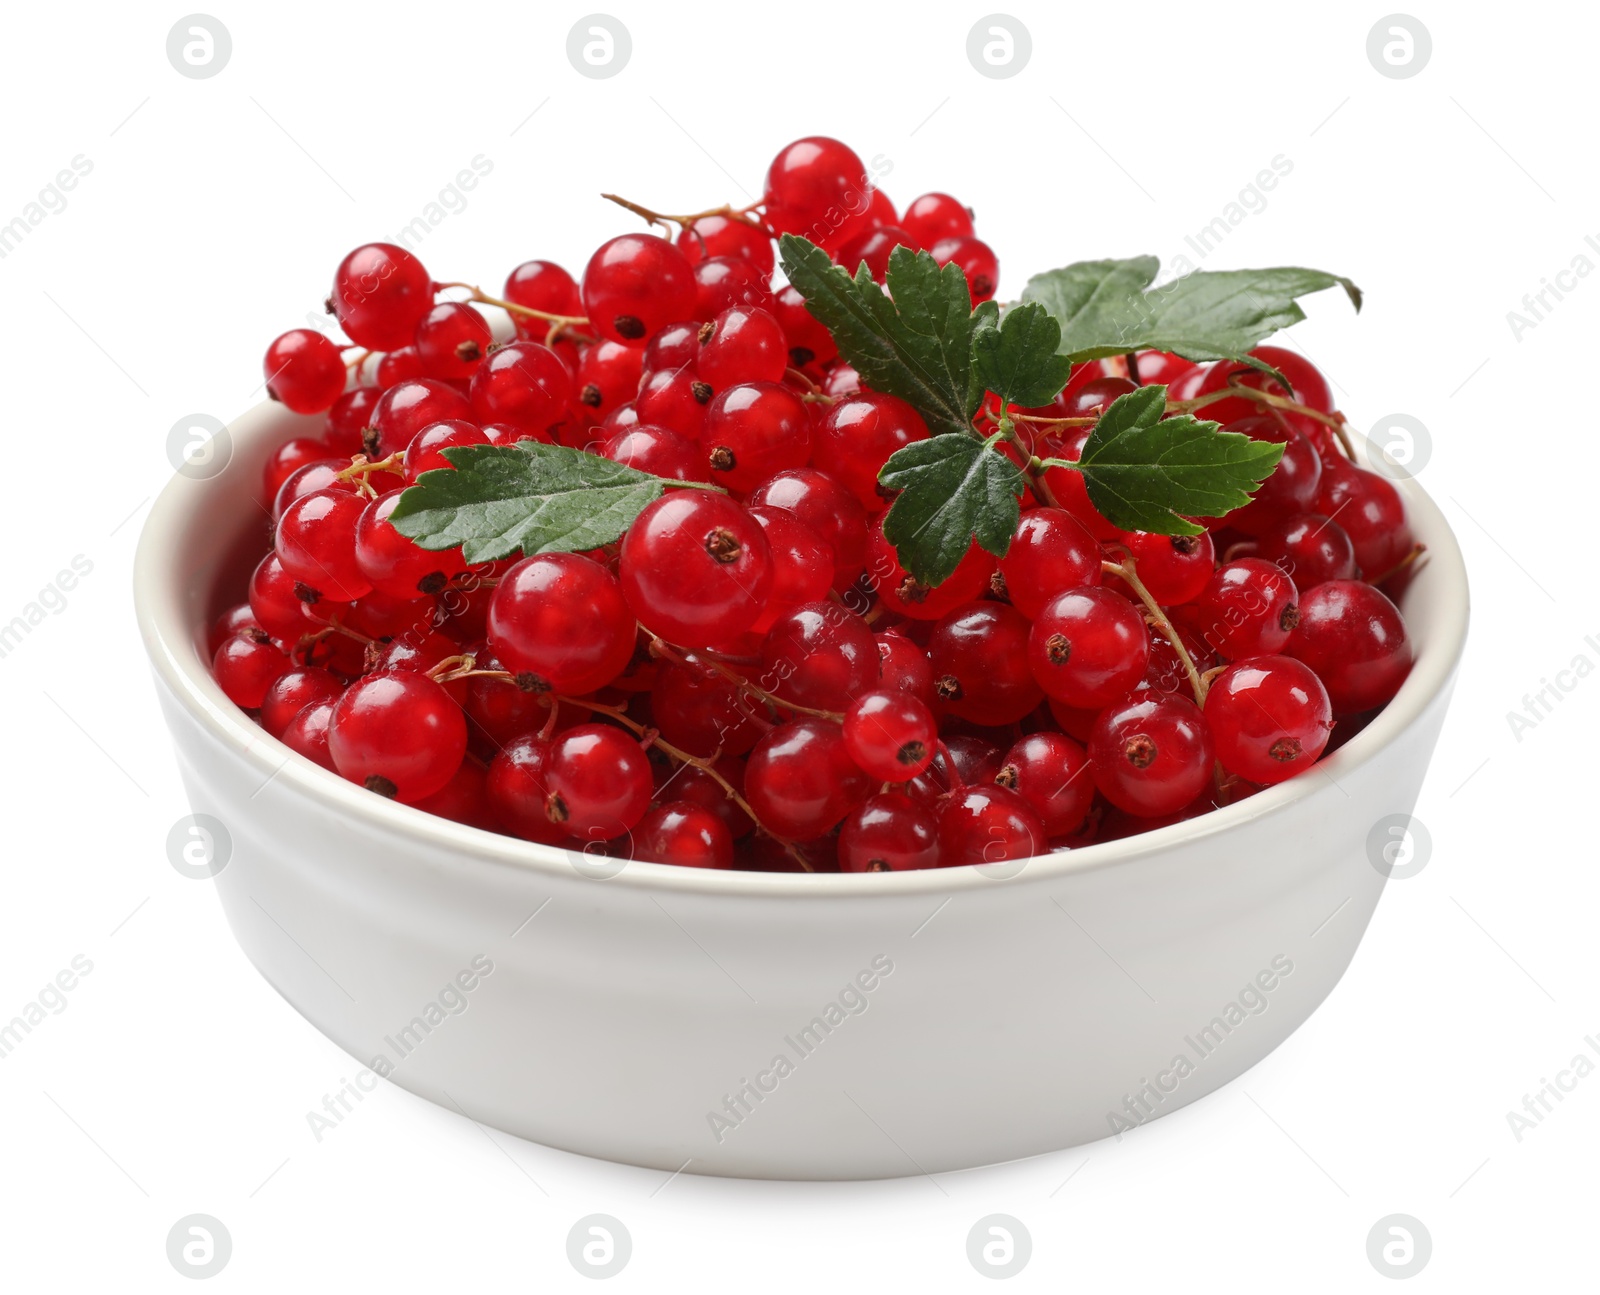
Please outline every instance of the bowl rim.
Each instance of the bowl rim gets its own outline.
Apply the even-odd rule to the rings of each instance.
[[[1430,578],[1440,582],[1436,621],[1400,691],[1360,733],[1305,772],[1235,803],[1189,819],[1120,839],[1005,863],[865,874],[769,872],[689,868],[633,859],[603,878],[577,867],[570,851],[468,826],[372,794],[271,739],[220,691],[198,646],[204,628],[185,623],[178,556],[192,510],[209,489],[242,489],[242,474],[223,471],[203,480],[176,473],[155,499],[140,535],[134,563],[134,604],[142,638],[157,676],[208,735],[270,780],[279,780],[329,810],[350,815],[390,836],[411,838],[452,855],[462,864],[504,867],[535,874],[598,879],[629,889],[687,894],[792,898],[941,894],[1005,880],[1047,882],[1085,871],[1138,862],[1291,808],[1373,760],[1417,722],[1451,683],[1464,648],[1469,616],[1468,586],[1461,550],[1442,512],[1409,474],[1387,475],[1403,496],[1414,534],[1426,545]],[[306,424],[272,402],[261,403],[227,425],[234,460],[256,461],[240,450],[283,440]],[[1370,467],[1375,453],[1366,438],[1352,431],[1358,462]]]

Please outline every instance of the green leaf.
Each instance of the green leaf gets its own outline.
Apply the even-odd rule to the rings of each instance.
[[[525,553],[584,551],[610,543],[622,535],[644,507],[658,498],[671,482],[577,449],[524,440],[508,446],[467,446],[442,451],[454,468],[425,472],[402,495],[389,519],[397,531],[427,550],[441,550],[460,545],[469,564]]]
[[[1342,287],[1358,311],[1362,293],[1349,279],[1315,270],[1291,267],[1229,271],[1196,271],[1156,288],[1151,287],[1159,267],[1158,259],[1147,256],[1121,260],[1082,262],[1034,276],[1023,290],[1022,301],[1040,303],[1055,317],[1061,330],[1060,352],[1076,362],[1147,348],[1169,351],[1196,361],[1239,359],[1268,336],[1305,318],[1296,298],[1337,285]]]
[[[972,375],[971,350],[974,319],[965,278],[957,265],[940,268],[930,255],[899,246],[890,256],[887,278],[891,299],[862,266],[854,279],[807,239],[786,233],[780,240],[780,259],[790,282],[803,297],[811,314],[829,330],[845,359],[854,366],[865,386],[899,397],[917,409],[933,433],[967,432],[983,391]]]
[[[1198,533],[1201,529],[1187,517],[1218,517],[1249,502],[1252,493],[1277,465],[1284,447],[1219,429],[1219,424],[1185,415],[1163,418],[1167,393],[1164,385],[1151,385],[1121,397],[1107,408],[1085,443],[1076,467],[1082,473],[1090,502],[1116,527],[1173,535]]]
[[[1014,307],[996,323],[992,314],[980,318],[973,336],[973,373],[981,385],[1014,406],[1031,407],[1045,406],[1063,389],[1073,364],[1067,357],[1057,354],[1061,330],[1052,315],[1039,303],[1026,303]]]
[[[1019,518],[1019,498],[1027,483],[1022,471],[989,443],[966,436],[948,436],[914,442],[893,453],[878,476],[883,485],[900,491],[884,520],[884,532],[906,571],[925,587],[933,588],[949,577],[970,548],[974,535],[983,548],[999,557],[1006,553]]]

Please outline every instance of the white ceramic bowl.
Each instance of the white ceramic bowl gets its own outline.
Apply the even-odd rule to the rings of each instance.
[[[1010,865],[868,875],[717,873],[635,861],[604,878],[583,857],[464,827],[373,795],[289,752],[230,704],[212,680],[202,646],[210,618],[239,597],[266,540],[266,516],[254,499],[265,457],[289,435],[317,432],[321,424],[264,404],[231,425],[232,460],[210,480],[176,476],[154,505],[136,556],[138,618],[193,809],[223,823],[232,843],[215,883],[236,938],[263,975],[296,1009],[367,1068],[473,1119],[554,1147],[662,1170],[795,1179],[873,1178],[958,1169],[1069,1147],[1178,1108],[1234,1079],[1284,1040],[1329,993],[1349,963],[1385,883],[1368,840],[1386,817],[1411,811],[1443,720],[1466,630],[1468,593],[1460,552],[1442,514],[1413,483],[1402,483],[1413,527],[1430,554],[1404,600],[1417,663],[1398,696],[1369,727],[1310,772],[1216,813],[1124,840]]]

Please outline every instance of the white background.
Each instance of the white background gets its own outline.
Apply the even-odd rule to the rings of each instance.
[[[1518,341],[1506,315],[1600,235],[1590,66],[1600,23],[1574,6],[1428,6],[1433,60],[1412,80],[1380,77],[1365,55],[1378,7],[1337,4],[1016,6],[1033,39],[1032,63],[1012,80],[979,77],[964,53],[977,6],[613,4],[633,35],[632,63],[614,80],[580,78],[564,53],[579,8],[499,4],[401,9],[286,1],[211,10],[232,32],[232,61],[212,80],[179,77],[164,53],[177,8],[8,6],[0,38],[0,223],[17,214],[80,153],[94,169],[0,264],[0,400],[7,440],[0,623],[20,612],[78,554],[94,569],[0,666],[6,830],[0,922],[0,1019],[10,1018],[79,953],[94,969],[0,1067],[0,1284],[9,1290],[189,1290],[164,1254],[168,1228],[193,1211],[222,1219],[235,1248],[217,1291],[589,1289],[565,1258],[568,1227],[593,1211],[624,1220],[635,1250],[615,1289],[978,1290],[964,1240],[977,1218],[1003,1211],[1032,1231],[1033,1257],[1014,1289],[1346,1291],[1385,1287],[1365,1256],[1368,1229],[1394,1211],[1422,1219],[1435,1246],[1418,1291],[1591,1283],[1600,1074],[1587,1079],[1519,1143],[1505,1116],[1600,1034],[1593,809],[1599,681],[1583,679],[1552,715],[1516,740],[1506,715],[1580,653],[1597,663],[1594,360],[1600,277],[1588,279]],[[1300,263],[1352,275],[1369,294],[1359,319],[1335,292],[1315,298],[1293,340],[1324,367],[1357,427],[1397,410],[1422,419],[1435,447],[1420,476],[1458,529],[1473,579],[1476,621],[1453,711],[1417,812],[1434,840],[1428,867],[1388,890],[1354,965],[1328,1003],[1277,1053],[1223,1092],[1123,1138],[990,1170],[853,1185],[730,1182],[617,1167],[517,1142],[385,1085],[319,1145],[305,1119],[353,1065],[278,998],[235,948],[210,889],[169,867],[163,841],[186,807],[134,630],[128,573],[144,506],[169,473],[167,431],[195,410],[230,419],[258,400],[263,346],[318,307],[345,250],[400,229],[479,153],[494,169],[419,250],[434,277],[497,283],[522,258],[549,256],[573,268],[632,219],[596,198],[606,188],[671,211],[753,199],[776,148],[806,133],[832,133],[893,162],[883,187],[899,203],[934,187],[964,196],[1002,260],[1002,297],[1035,271],[1087,257],[1153,252],[1168,260],[1281,153],[1294,169],[1205,262],[1208,268]]]

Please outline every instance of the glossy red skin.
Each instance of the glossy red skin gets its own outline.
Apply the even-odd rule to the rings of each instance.
[[[790,512],[815,530],[830,547],[834,560],[834,590],[841,592],[849,588],[864,569],[868,534],[867,513],[853,494],[833,476],[815,468],[798,468],[777,473],[751,491],[747,499],[748,507],[774,507]]]
[[[1322,681],[1336,716],[1354,714],[1381,706],[1392,699],[1410,672],[1414,656],[1401,612],[1381,591],[1358,580],[1334,580],[1318,585],[1300,598],[1300,619],[1285,651],[1313,669]]]
[[[275,524],[292,503],[308,495],[329,490],[353,494],[359,492],[356,479],[339,475],[351,465],[346,461],[335,459],[321,459],[303,465],[295,470],[281,485],[273,501],[272,517]],[[393,474],[368,474],[387,483],[397,480]]]
[[[547,773],[551,752],[551,743],[530,733],[511,740],[492,759],[487,774],[485,791],[491,812],[503,831],[527,840],[548,844],[558,844],[571,840],[564,825],[552,822],[547,807],[549,792]]]
[[[531,260],[520,265],[508,275],[502,295],[506,300],[547,314],[577,316],[583,315],[583,304],[577,283],[567,271],[557,263],[541,260]],[[547,321],[513,312],[513,320],[520,335],[540,340],[548,334],[550,325]]]
[[[488,802],[486,785],[487,779],[486,770],[472,759],[466,759],[460,766],[445,787],[416,805],[418,809],[465,825],[479,827],[492,827],[493,815]]]
[[[575,379],[575,403],[590,419],[600,421],[622,404],[633,399],[637,393],[643,370],[644,351],[607,340],[585,347],[581,355]]]
[[[709,384],[701,382],[691,366],[675,369],[646,370],[634,404],[641,424],[662,426],[690,440],[699,441],[703,430],[708,406],[714,393]]]
[[[1022,514],[1006,556],[998,560],[997,570],[1012,605],[1029,618],[1036,617],[1049,600],[1060,593],[1073,588],[1098,585],[1102,582],[1101,552],[1098,544],[1071,513],[1058,508],[1038,507]]]
[[[636,626],[617,579],[602,565],[577,553],[546,553],[523,559],[502,576],[489,604],[486,638],[495,654],[512,673],[530,672],[546,682],[552,691],[579,697],[613,681],[627,667],[635,648]]]
[[[775,303],[772,310],[784,329],[790,350],[790,362],[798,368],[811,363],[825,363],[835,358],[839,352],[831,334],[807,309],[802,295],[791,285],[787,285],[775,295]]]
[[[833,601],[818,601],[793,608],[774,623],[761,647],[762,671],[757,681],[761,687],[785,700],[815,709],[842,712],[856,698],[879,682],[879,653],[870,629],[863,620]]]
[[[670,641],[689,648],[704,648],[738,635],[757,619],[770,590],[773,577],[771,552],[760,525],[728,497],[695,490],[673,490],[644,508],[621,541],[620,577],[624,595],[640,622]],[[721,561],[711,552],[726,540],[736,553],[731,562]]]
[[[1306,512],[1290,515],[1259,536],[1258,556],[1275,564],[1294,581],[1303,598],[1312,589],[1328,581],[1355,579],[1358,573],[1353,545],[1344,529],[1336,522],[1319,514]]]
[[[1201,597],[1193,605],[1193,616],[1185,621],[1212,651],[1228,660],[1280,652],[1288,640],[1298,615],[1299,594],[1293,581],[1277,566],[1260,558],[1240,558],[1223,565],[1214,573]]]
[[[709,809],[725,824],[735,842],[754,832],[754,822],[728,794],[721,781],[710,773],[694,766],[684,765],[673,771],[658,791],[658,795],[671,794],[679,799],[692,801]],[[733,755],[726,754],[716,760],[714,765],[717,775],[742,795],[744,781],[745,761]]]
[[[1255,440],[1284,445],[1282,456],[1273,470],[1260,485],[1249,503],[1226,514],[1218,523],[1252,536],[1258,535],[1287,516],[1308,510],[1317,498],[1323,473],[1322,462],[1313,444],[1292,428],[1269,416],[1240,418],[1228,426],[1229,431],[1247,435]]]
[[[919,196],[907,206],[900,220],[900,226],[919,248],[928,248],[947,238],[971,236],[974,232],[972,212],[956,198],[944,193],[933,192]]]
[[[424,373],[432,378],[461,381],[470,379],[494,342],[492,330],[483,315],[469,304],[462,302],[441,302],[433,307],[418,325],[414,344]]]
[[[1143,817],[1159,817],[1178,812],[1204,790],[1211,779],[1214,757],[1213,741],[1201,711],[1190,699],[1176,695],[1145,693],[1131,696],[1101,712],[1088,745],[1095,783],[1106,799],[1127,813]]]
[[[704,453],[697,443],[668,428],[652,425],[640,425],[614,434],[599,447],[600,453],[608,459],[656,476],[681,481],[708,481],[710,474]]]
[[[320,702],[331,702],[341,695],[344,686],[330,671],[313,666],[289,669],[275,679],[266,692],[261,703],[260,721],[263,728],[274,737],[280,737],[297,714],[307,706]]]
[[[873,796],[846,817],[839,833],[838,858],[841,872],[903,871],[935,867],[939,865],[938,821],[931,811],[901,792],[885,792]]]
[[[212,671],[218,685],[235,705],[248,710],[261,706],[272,683],[291,666],[288,656],[261,632],[247,629],[225,639],[212,656]]]
[[[1149,637],[1140,611],[1126,599],[1104,588],[1083,588],[1062,593],[1049,602],[1032,624],[1027,651],[1029,666],[1043,690],[1051,697],[1077,709],[1098,709],[1116,700],[1140,681],[1148,664]]]
[[[1275,367],[1289,380],[1295,402],[1323,412],[1332,412],[1333,400],[1326,380],[1312,365],[1296,352],[1273,346],[1260,346],[1251,351],[1251,355]],[[1249,387],[1281,396],[1285,394],[1276,379],[1250,366],[1221,362],[1210,367],[1205,378],[1198,383],[1194,395],[1200,396],[1223,390],[1230,385]],[[1203,407],[1197,416],[1227,424],[1241,418],[1261,414],[1262,406],[1246,398],[1234,397]]]
[[[1191,602],[1203,593],[1215,569],[1215,548],[1210,532],[1189,536],[1171,536],[1142,532],[1128,532],[1120,540],[1134,558],[1136,576],[1159,605],[1165,607]],[[1121,592],[1125,587],[1118,577],[1116,586]]]
[[[772,552],[774,579],[766,605],[751,627],[752,632],[765,633],[780,618],[796,607],[826,599],[832,587],[834,564],[831,548],[813,528],[791,513],[781,509],[754,506],[746,509],[762,527]]]
[[[295,329],[281,335],[269,345],[262,363],[268,395],[298,414],[314,414],[329,409],[344,391],[348,375],[339,347],[323,334],[310,329]]]
[[[378,386],[384,390],[404,382],[420,380],[428,376],[425,372],[420,355],[414,345],[407,345],[382,354],[376,367],[375,376]]]
[[[375,457],[385,457],[405,450],[417,433],[433,423],[451,420],[476,421],[469,400],[453,387],[433,379],[418,379],[402,382],[386,390],[375,408],[371,426],[375,435],[374,445]]]
[[[692,268],[696,291],[692,312],[694,318],[703,321],[713,320],[724,311],[736,307],[758,309],[771,313],[776,307],[775,299],[765,275],[740,257],[712,257],[695,264]]]
[[[1025,859],[1046,851],[1047,837],[1043,822],[1026,800],[1014,791],[995,785],[972,785],[953,793],[939,814],[940,865],[946,867]]]
[[[490,444],[488,438],[477,425],[463,420],[452,420],[433,424],[419,431],[406,448],[402,462],[403,471],[408,483],[414,483],[423,472],[440,469],[453,470],[454,466],[442,453],[446,449],[465,446]]]
[[[1044,695],[1029,668],[1027,650],[1031,624],[1015,607],[991,601],[978,601],[958,606],[937,623],[927,645],[934,679],[935,696],[940,711],[992,728],[1016,722],[1036,708]]]
[[[355,387],[343,393],[329,409],[324,434],[324,439],[335,457],[349,457],[363,452],[362,433],[369,424],[383,393],[379,387],[371,385]]]
[[[649,811],[632,832],[633,858],[679,866],[730,870],[733,866],[733,839],[727,827],[713,811],[692,801],[679,800],[669,802]]]
[[[861,694],[844,713],[843,730],[847,748],[856,764],[870,776],[881,781],[903,782],[918,775],[930,764],[936,752],[937,730],[933,712],[915,696],[901,690],[879,688]]]
[[[362,497],[342,490],[322,490],[295,500],[278,521],[274,547],[286,572],[334,601],[354,601],[371,590],[371,583],[362,573],[355,559],[356,531],[366,504]]]
[[[348,780],[368,786],[375,777],[385,779],[395,787],[395,799],[412,804],[441,790],[458,768],[467,748],[467,727],[461,709],[438,684],[419,673],[396,671],[359,679],[346,690],[336,704],[329,729],[329,747],[338,772]]]
[[[933,700],[933,669],[924,650],[911,640],[897,633],[890,632],[876,635],[880,658],[880,688],[898,690],[916,698],[931,707]]]
[[[357,525],[355,539],[357,562],[374,589],[393,598],[413,599],[438,593],[448,579],[467,570],[460,548],[434,551],[423,549],[397,532],[388,519],[404,491],[392,491],[368,502]]]
[[[342,328],[353,343],[373,351],[392,351],[411,343],[417,325],[434,303],[432,278],[417,258],[404,248],[391,244],[366,244],[347,255],[336,271],[331,302]]]
[[[875,392],[863,392],[840,401],[829,410],[818,427],[814,451],[815,466],[844,484],[870,514],[886,511],[891,501],[879,489],[878,474],[889,457],[905,445],[929,438],[926,422],[909,404],[893,396]]]
[[[1045,470],[1044,483],[1056,505],[1070,514],[1098,541],[1117,541],[1123,532],[1098,512],[1089,499],[1082,474],[1070,468],[1054,467]],[[1079,460],[1084,445],[1092,433],[1091,426],[1070,430],[1059,436],[1049,436],[1043,439],[1039,453],[1041,457],[1053,457],[1075,462]]]
[[[764,275],[771,275],[775,267],[775,252],[772,240],[763,229],[732,218],[714,215],[700,218],[679,233],[675,243],[692,265],[711,257],[724,256],[742,258]]]
[[[934,588],[923,587],[904,570],[893,547],[883,535],[880,520],[868,532],[867,577],[884,605],[897,614],[918,620],[938,620],[955,607],[980,596],[987,588],[995,567],[995,559],[974,541],[966,555],[949,578]]]
[[[675,370],[696,364],[700,349],[699,335],[705,325],[704,321],[687,319],[668,324],[656,332],[644,348],[641,357],[642,368],[641,377],[663,369]]]
[[[695,315],[696,283],[693,266],[676,246],[654,235],[632,233],[613,238],[596,250],[585,268],[580,289],[585,314],[602,338],[632,346],[643,347],[650,336],[668,323]]]
[[[537,432],[549,431],[569,418],[575,393],[572,376],[556,352],[538,342],[518,341],[499,348],[480,364],[472,379],[470,397],[473,421],[480,423],[503,423]]]
[[[800,233],[826,248],[849,236],[848,224],[857,213],[864,215],[870,210],[872,185],[859,156],[845,144],[828,137],[814,136],[798,139],[781,150],[769,167],[764,188],[767,224],[780,233]]]
[[[318,462],[338,462],[340,467],[348,466],[348,460],[339,461],[326,441],[306,437],[298,437],[285,442],[275,450],[264,465],[262,499],[269,504],[275,499],[285,481],[302,468]]]
[[[280,735],[280,739],[287,747],[331,772],[336,772],[328,741],[328,730],[334,707],[333,702],[322,702],[308,705],[295,715]]]
[[[207,631],[207,654],[212,656],[223,641],[242,630],[250,628],[264,629],[247,601],[229,608],[216,618]]]
[[[766,714],[763,707],[749,700],[736,684],[718,675],[666,661],[657,671],[652,688],[652,717],[664,740],[698,757],[708,757],[719,751],[736,756],[749,752],[766,729],[759,720]]]
[[[722,311],[710,323],[695,360],[697,375],[717,391],[742,383],[782,381],[788,366],[787,339],[775,315],[768,309],[740,304]]]
[[[610,841],[631,830],[647,813],[653,787],[653,778],[648,757],[635,737],[621,729],[603,724],[580,724],[555,736],[545,771],[550,816],[571,835],[583,841]]]
[[[736,385],[718,392],[709,403],[699,437],[708,456],[712,482],[742,494],[776,473],[805,466],[811,456],[812,433],[810,416],[799,396],[778,383],[756,382]]]
[[[549,695],[524,690],[509,680],[480,676],[465,680],[464,709],[469,721],[469,733],[474,750],[485,750],[489,757],[521,734],[540,729],[549,717]],[[503,665],[484,642],[471,647],[477,668],[486,671],[505,669]]]
[[[258,564],[251,577],[248,589],[249,608],[255,623],[273,638],[292,646],[301,635],[315,628],[307,621],[306,605],[297,595],[295,578],[284,569],[275,552],[269,552]]]
[[[1004,755],[1000,775],[1004,784],[1022,796],[1039,816],[1047,835],[1052,838],[1068,835],[1082,826],[1093,804],[1095,789],[1094,778],[1083,746],[1067,734],[1043,731],[1020,738]]]
[[[1415,541],[1406,519],[1404,503],[1394,485],[1387,478],[1341,461],[1325,461],[1321,487],[1313,510],[1336,520],[1350,538],[1362,576],[1369,580],[1380,579],[1412,551]]]
[[[890,257],[895,248],[904,246],[914,250],[922,246],[905,229],[894,225],[884,225],[854,237],[839,250],[836,261],[853,276],[861,263],[865,262],[873,279],[881,283],[886,277]]]
[[[825,720],[806,718],[784,723],[764,736],[746,761],[745,796],[759,820],[780,837],[807,842],[826,833],[867,796],[872,782],[849,758],[840,726]]]
[[[973,236],[946,238],[929,248],[930,253],[941,266],[953,263],[958,265],[966,278],[972,303],[976,304],[992,299],[997,289],[999,280],[999,268],[997,256],[988,244]]]
[[[1204,715],[1214,741],[1217,758],[1228,771],[1253,783],[1268,785],[1283,781],[1313,764],[1325,747],[1333,724],[1330,701],[1317,675],[1305,664],[1284,656],[1266,655],[1238,661],[1213,679],[1208,689]]]

